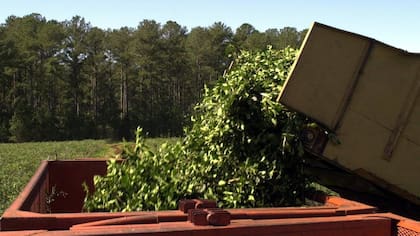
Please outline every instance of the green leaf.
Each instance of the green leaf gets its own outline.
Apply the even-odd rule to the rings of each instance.
[[[181,199],[210,197],[218,200],[223,207],[242,207],[294,205],[300,202],[297,196],[303,196],[306,191],[305,187],[308,179],[302,169],[300,156],[305,152],[299,138],[302,129],[312,123],[307,117],[290,111],[276,101],[283,81],[287,78],[288,70],[294,59],[296,51],[288,48],[282,50],[268,49],[262,52],[244,52],[236,58],[233,66],[226,75],[209,88],[205,87],[203,98],[195,107],[190,127],[185,127],[185,136],[181,142],[175,145],[162,145],[159,152],[153,152],[145,145],[142,130],[138,129],[135,151],[127,147],[121,155],[129,161],[118,164],[114,162],[109,166],[106,177],[95,179],[96,192],[86,201],[86,205],[102,207],[106,203],[113,202],[108,210],[131,209],[153,210],[158,209],[172,209],[176,207],[174,203]],[[120,197],[118,192],[123,193]],[[128,174],[129,178],[124,177]]]

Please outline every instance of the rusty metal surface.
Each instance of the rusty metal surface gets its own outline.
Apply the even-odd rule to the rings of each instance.
[[[169,235],[173,236],[194,235],[258,235],[309,235],[313,236],[324,235],[363,235],[416,236],[420,235],[420,223],[389,213],[366,214],[328,217],[316,217],[292,219],[288,218],[284,219],[250,220],[238,219],[240,220],[232,220],[230,224],[225,226],[201,225],[195,225],[190,222],[167,222],[147,224],[96,225],[81,227],[74,227],[70,229],[53,231],[43,230],[0,232],[0,235]]]
[[[157,224],[137,225],[117,225],[102,227],[94,227],[55,231],[50,231],[38,232],[38,235],[153,235],[190,236],[198,235],[202,236],[233,235],[251,236],[260,235],[264,236],[279,235],[293,236],[302,235],[312,236],[327,235],[339,235],[350,236],[359,235],[382,236],[391,235],[391,221],[390,219],[367,216],[347,216],[331,217],[311,218],[268,220],[234,220],[230,225],[224,226],[215,226],[207,225],[199,226],[186,222],[169,222]],[[20,235],[25,235],[23,231]]]
[[[125,217],[132,217],[131,220],[141,221],[141,217],[157,217],[160,222],[164,222],[183,221],[187,220],[188,209],[196,208],[200,209],[211,209],[217,207],[216,202],[207,200],[190,200],[181,203],[179,211],[137,212],[130,212],[126,213],[120,212],[113,213],[103,212],[85,213],[81,212],[81,207],[83,203],[84,194],[81,189],[82,183],[86,182],[90,185],[92,177],[97,174],[104,174],[106,170],[106,160],[79,160],[75,161],[44,161],[20,195],[4,213],[0,221],[0,230],[26,230],[45,229],[52,230],[67,229],[75,225],[97,221],[112,220],[120,220]],[[258,219],[291,218],[334,216],[375,212],[377,208],[341,198],[322,196],[316,200],[325,204],[324,206],[314,207],[239,209],[228,209],[232,219]],[[46,209],[31,207],[34,205],[45,207],[45,204],[40,204],[39,200],[41,195],[48,191],[51,186],[57,186],[73,196],[72,198],[64,197],[61,199],[57,199],[55,206],[51,207],[52,213],[46,213]],[[71,185],[67,186],[65,183],[71,181]],[[48,179],[48,185],[44,184]],[[63,212],[64,208],[68,212]]]
[[[340,145],[328,140],[323,150],[311,150],[319,155],[349,171],[362,170],[370,176],[375,176],[369,180],[381,186],[385,186],[398,195],[416,204],[420,205],[420,83],[420,54],[410,53],[387,45],[373,39],[320,24],[315,22],[309,31],[281,95],[279,99],[283,104],[316,120],[335,133]]]
[[[323,202],[324,206],[312,207],[227,209],[218,209],[216,201],[210,200],[194,199],[180,201],[179,210],[167,211],[116,213],[99,212],[95,213],[73,213],[80,208],[80,203],[72,205],[76,209],[70,209],[68,213],[44,213],[40,209],[31,207],[34,203],[39,204],[37,195],[44,191],[39,186],[46,188],[45,179],[49,179],[49,184],[55,184],[54,180],[59,179],[60,171],[50,171],[54,168],[65,171],[65,166],[73,168],[75,164],[82,164],[84,161],[65,161],[61,163],[44,161],[39,169],[20,196],[6,211],[1,220],[1,230],[0,235],[169,235],[173,236],[194,235],[298,235],[350,235],[399,235],[391,229],[398,229],[401,234],[412,233],[420,233],[420,223],[392,214],[375,213],[376,208],[368,205],[338,197],[318,195],[314,199]],[[72,175],[77,175],[81,173],[64,171],[66,177],[72,179]],[[105,159],[97,162],[86,162],[100,166],[105,163]],[[84,173],[85,178],[95,172],[95,167],[91,173]],[[85,179],[77,179],[81,184]],[[35,212],[30,210],[35,208]]]

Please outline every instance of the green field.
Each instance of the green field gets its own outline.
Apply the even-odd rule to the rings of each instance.
[[[121,150],[122,143],[109,143],[104,140],[84,140],[82,141],[44,142],[16,143],[0,143],[0,217],[4,211],[13,201],[26,185],[42,161],[47,159],[52,160],[59,160],[80,158],[87,157],[108,157],[112,156],[114,152]],[[178,138],[172,138],[168,139],[162,138],[156,138],[154,139],[147,139],[146,142],[151,148],[156,149],[161,143],[166,141],[171,142],[175,142]]]
[[[24,187],[39,166],[41,161],[47,159],[54,160],[71,159],[85,157],[99,157],[107,155],[110,151],[110,148],[104,140],[85,140],[81,141],[47,142],[16,143],[8,144],[0,143],[0,215],[10,205]]]

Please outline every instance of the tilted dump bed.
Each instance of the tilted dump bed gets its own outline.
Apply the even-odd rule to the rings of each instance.
[[[420,54],[410,53],[390,46],[373,39],[320,24],[315,22],[308,33],[282,93],[279,99],[283,104],[316,120],[335,134],[340,144],[333,140],[328,140],[321,146],[318,139],[323,134],[311,133],[308,137],[313,144],[313,152],[392,191],[416,204],[420,204]]]

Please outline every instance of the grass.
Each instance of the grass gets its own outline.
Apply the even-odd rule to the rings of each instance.
[[[150,150],[154,152],[158,150],[161,144],[165,142],[169,144],[174,144],[178,141],[180,141],[180,138],[174,137],[170,137],[172,138],[147,138],[145,139],[145,143],[150,149]],[[133,147],[134,147],[135,143],[134,142],[130,142],[124,141],[126,142],[118,142],[110,144],[109,145],[111,149],[108,151],[107,156],[108,156],[121,153],[122,150],[124,146]]]
[[[81,141],[46,142],[14,143],[7,144],[0,143],[0,216],[7,207],[8,207],[21,191],[28,182],[40,164],[41,160],[47,160],[45,159],[55,160],[72,159],[84,157],[101,157],[105,156],[110,152],[110,148],[104,140],[85,140]]]
[[[146,145],[148,145],[151,149],[153,151],[159,150],[158,149],[162,143],[167,142],[169,144],[174,144],[178,141],[180,141],[180,138],[177,138],[174,137],[170,138],[147,138],[145,141]]]
[[[113,155],[121,149],[123,143],[109,143],[104,140],[84,140],[80,141],[44,142],[14,143],[0,143],[0,217],[4,211],[13,201],[23,189],[37,169],[42,160],[57,160],[72,159],[88,157],[109,157]],[[175,143],[179,138],[154,138],[152,139],[146,139],[146,144],[155,150],[164,142]]]

